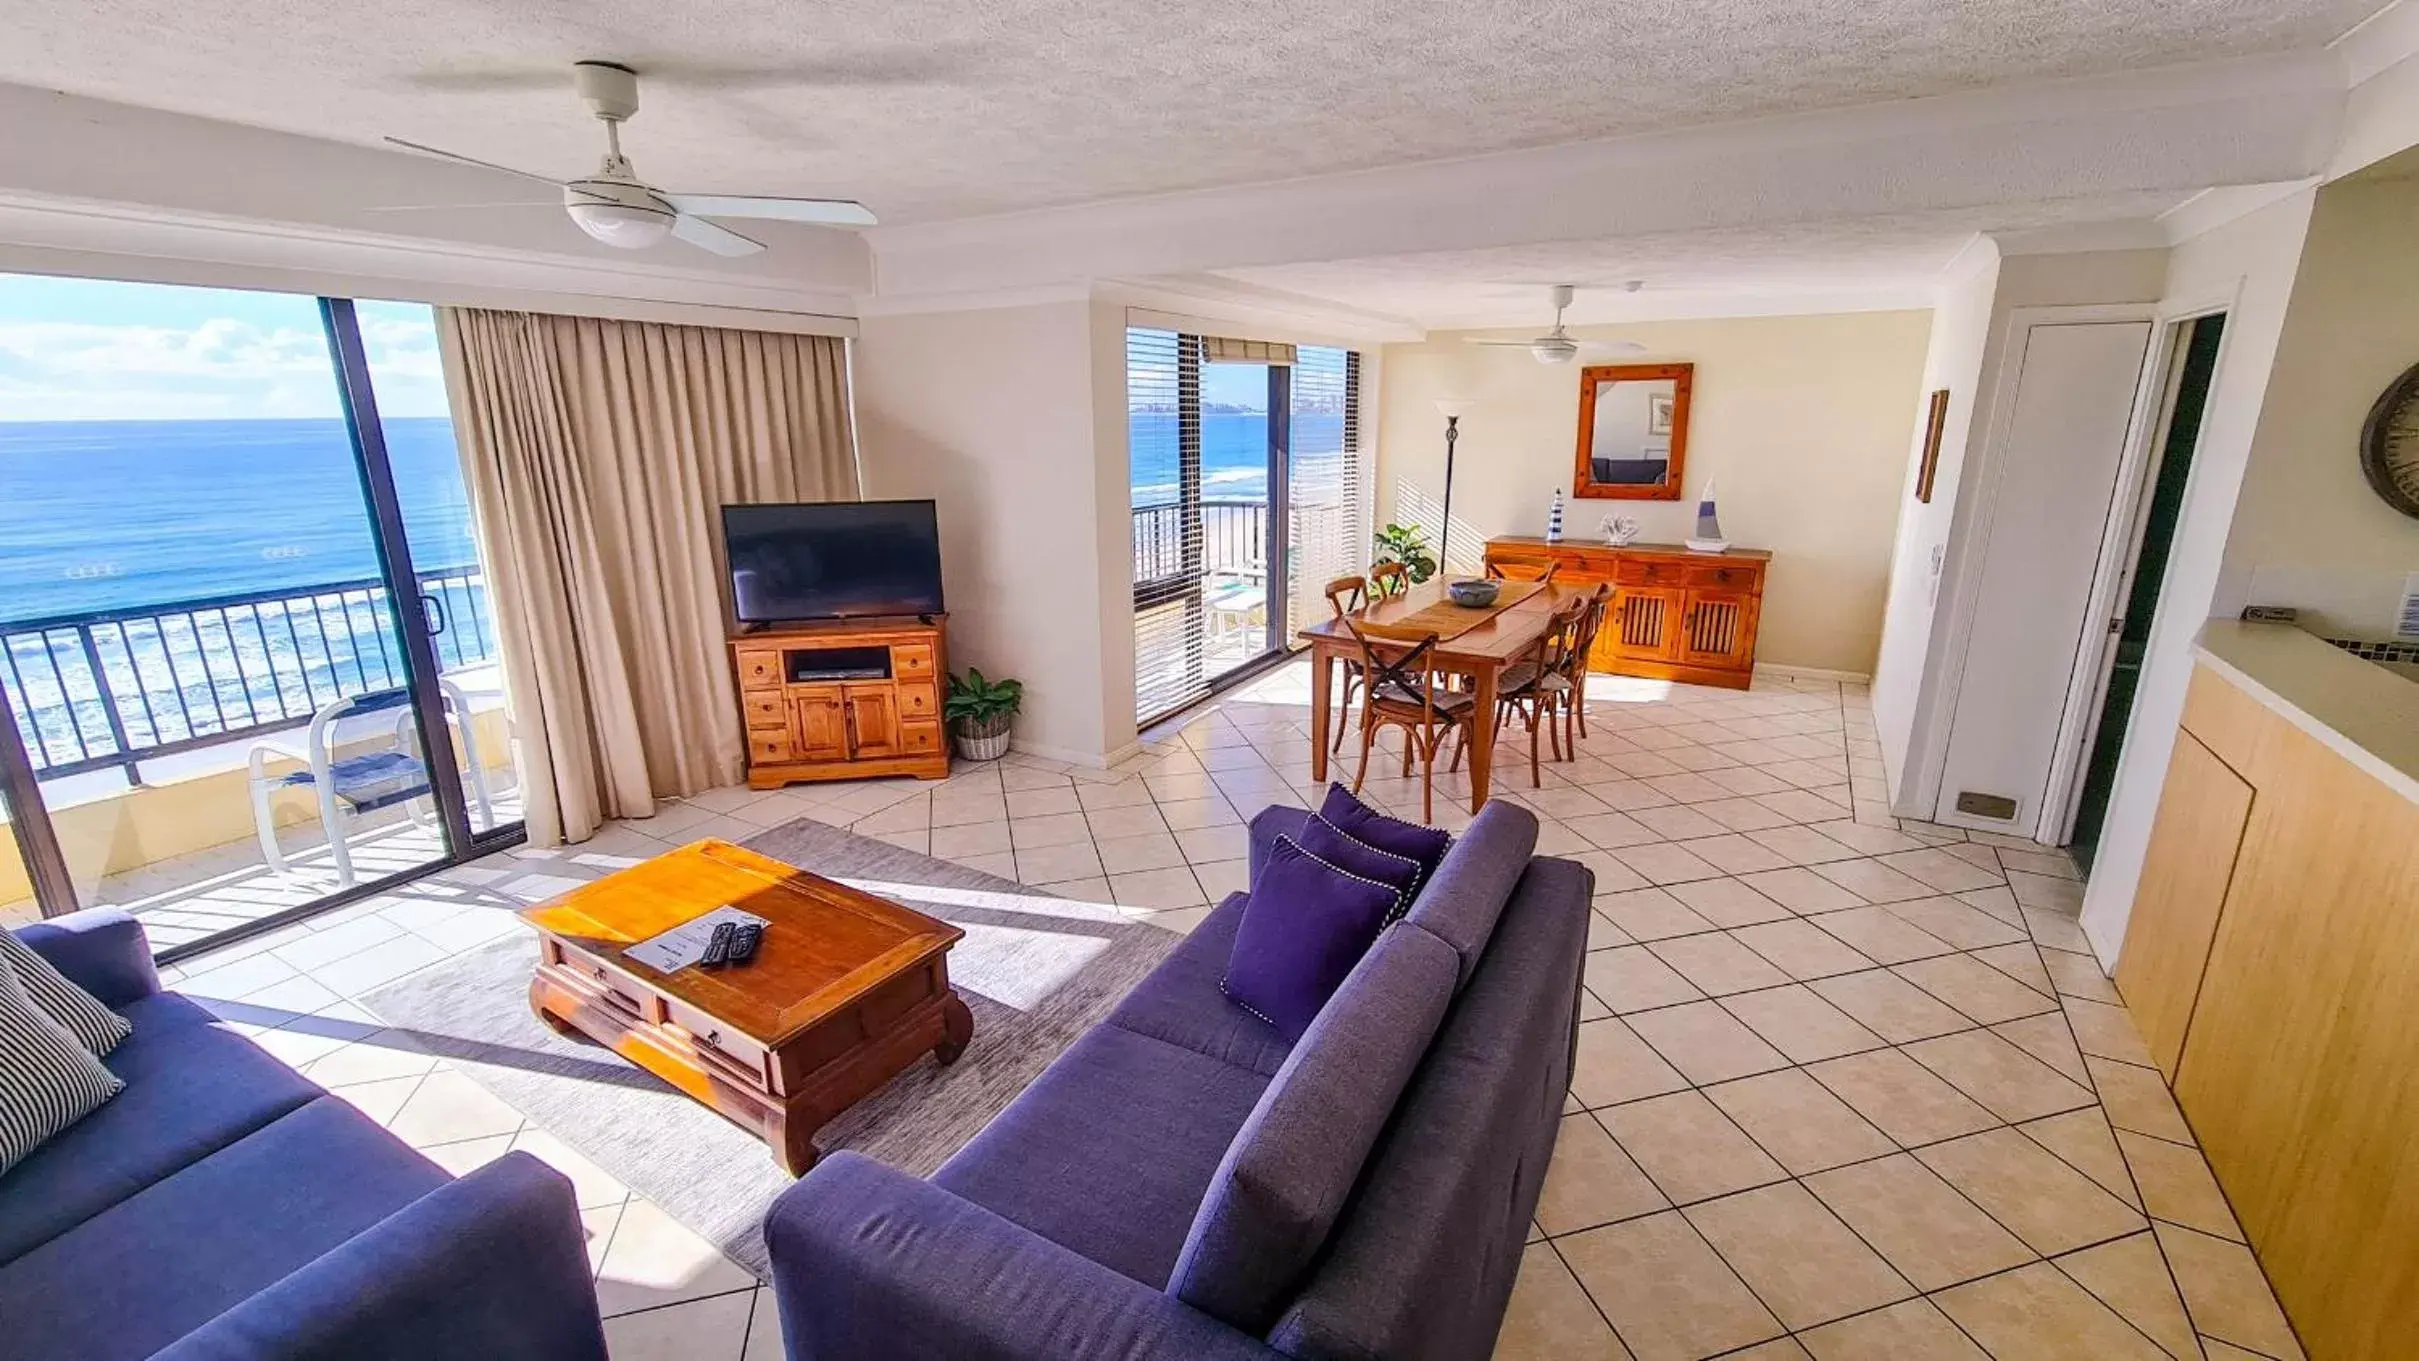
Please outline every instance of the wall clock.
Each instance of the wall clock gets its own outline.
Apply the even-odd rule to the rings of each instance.
[[[2361,458],[2364,475],[2379,496],[2400,513],[2419,520],[2419,365],[2404,372],[2380,397],[2369,414],[2362,433]]]

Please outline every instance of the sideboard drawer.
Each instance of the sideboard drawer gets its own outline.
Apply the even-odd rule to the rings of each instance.
[[[929,683],[901,684],[898,689],[900,711],[903,716],[909,718],[931,718],[937,716],[939,709],[936,686]]]
[[[748,735],[749,759],[753,762],[762,763],[783,762],[792,759],[793,747],[788,731],[784,729],[776,731],[751,730]]]
[[[1686,569],[1686,581],[1689,585],[1745,589],[1757,583],[1761,577],[1759,569],[1749,564],[1687,564]]]
[[[1668,560],[1625,557],[1618,560],[1614,580],[1620,585],[1679,585],[1685,582],[1688,569],[1684,564]]]
[[[759,651],[752,650],[739,652],[737,662],[740,684],[743,689],[765,689],[778,688],[782,683],[780,654],[777,650]]]
[[[898,679],[931,679],[935,671],[934,655],[931,647],[921,644],[895,645],[892,650],[894,676]]]
[[[927,754],[941,750],[941,735],[940,724],[936,721],[911,721],[900,724],[900,747],[903,752],[911,754]]]
[[[777,733],[786,733],[788,726],[788,712],[783,697],[777,692],[750,692],[743,694],[743,710],[746,727],[751,730],[765,730]]]

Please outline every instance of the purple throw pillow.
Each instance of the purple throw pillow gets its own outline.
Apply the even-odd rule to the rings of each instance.
[[[1399,919],[1407,913],[1426,871],[1419,861],[1380,849],[1344,833],[1320,816],[1314,815],[1305,821],[1298,842],[1301,849],[1354,875],[1389,885],[1397,891],[1398,901],[1388,920]]]
[[[1298,1041],[1378,935],[1397,905],[1398,891],[1386,884],[1362,878],[1310,854],[1288,837],[1279,837],[1270,851],[1244,907],[1222,987],[1228,997],[1279,1032],[1289,1043]]]
[[[1421,885],[1434,872],[1451,844],[1451,837],[1443,831],[1383,815],[1367,807],[1344,785],[1331,783],[1317,815],[1355,840],[1389,853],[1416,861],[1421,867]]]

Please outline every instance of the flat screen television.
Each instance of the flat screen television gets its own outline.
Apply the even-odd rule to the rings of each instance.
[[[725,544],[737,620],[750,625],[805,620],[936,614],[943,609],[942,579],[934,501],[728,505],[722,508]]]

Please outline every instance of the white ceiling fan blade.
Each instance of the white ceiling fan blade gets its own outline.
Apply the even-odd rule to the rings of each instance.
[[[379,205],[365,206],[360,211],[374,213],[396,213],[430,211],[480,210],[508,208],[548,208],[560,211],[563,205],[560,198],[545,200],[502,201],[467,203]]]
[[[1578,342],[1583,353],[1610,355],[1632,355],[1646,352],[1647,347],[1640,342],[1621,340],[1582,340]]]
[[[849,200],[684,194],[664,194],[664,198],[683,214],[792,221],[822,225],[851,226],[877,226],[876,216],[861,203]]]
[[[684,211],[677,215],[671,229],[672,235],[690,244],[725,257],[740,257],[762,252],[767,248],[761,243]]]
[[[390,136],[383,139],[390,144],[423,154],[508,174],[560,188],[563,182],[548,177]]]
[[[1480,346],[1521,348],[1528,349],[1548,338],[1544,337],[1515,340],[1473,338],[1466,338],[1467,343]]]

